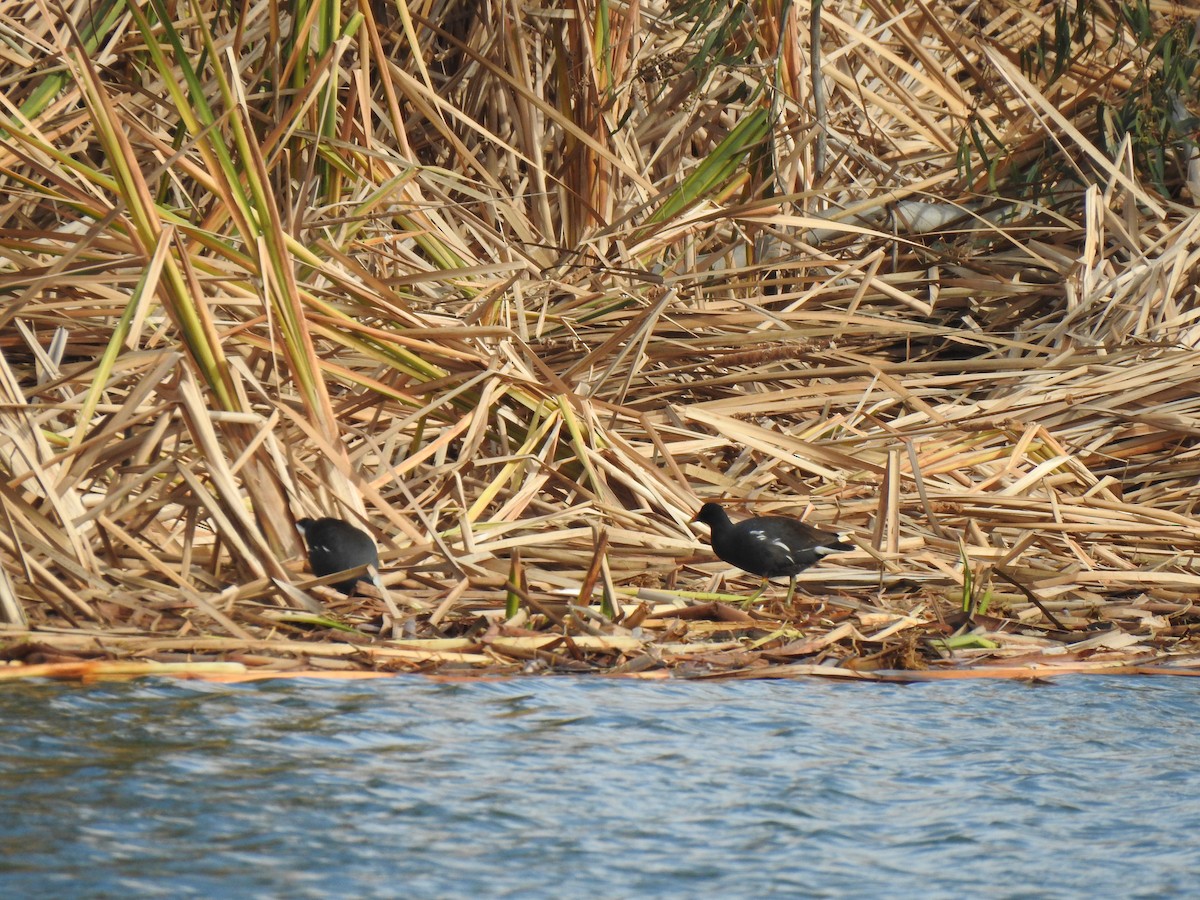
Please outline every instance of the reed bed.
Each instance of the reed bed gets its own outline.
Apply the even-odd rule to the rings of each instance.
[[[1122,7],[1082,3],[1091,39],[1058,47],[1040,70],[1026,62],[1055,24],[1043,4],[823,3],[819,16],[787,4],[539,3],[252,4],[87,2],[49,8],[21,0],[5,5],[0,185],[0,636],[1,676],[124,677],[152,670],[217,678],[422,671],[441,676],[581,672],[653,677],[1036,677],[1061,671],[1192,672],[1197,663],[1200,439],[1200,226],[1186,141],[1176,175],[1153,177],[1132,137],[1113,142],[1102,111],[1145,88],[1156,72]],[[776,589],[748,610],[736,603],[757,583],[715,560],[691,517],[712,498],[744,514],[784,513],[851,534],[857,548],[805,572],[792,605]],[[335,514],[369,529],[380,545],[384,592],[345,599],[305,574],[296,518]],[[1180,24],[1152,4],[1148,25],[1163,35]]]

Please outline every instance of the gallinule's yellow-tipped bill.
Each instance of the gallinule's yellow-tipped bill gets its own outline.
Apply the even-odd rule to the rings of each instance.
[[[304,518],[297,521],[297,527],[305,538],[311,569],[316,576],[321,577],[337,573],[363,565],[371,565],[378,569],[379,561],[377,548],[369,534],[343,520],[330,517],[323,517],[318,519]],[[353,594],[359,579],[356,577],[330,585],[347,594]],[[370,576],[362,579],[371,581]]]
[[[710,527],[712,550],[725,562],[764,579],[763,585],[747,602],[752,601],[762,594],[767,585],[767,579],[787,576],[790,580],[788,599],[789,603],[794,593],[797,575],[829,554],[853,550],[854,545],[840,540],[837,534],[815,528],[796,519],[779,516],[753,517],[737,523],[732,522],[724,508],[717,503],[705,503],[695,518]]]

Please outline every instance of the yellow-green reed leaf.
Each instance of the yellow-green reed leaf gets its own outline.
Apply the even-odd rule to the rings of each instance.
[[[71,445],[76,446],[81,443],[87,431],[87,423],[90,422],[118,358],[122,352],[138,309],[152,299],[173,238],[174,229],[169,225],[162,230],[152,257],[142,274],[123,313],[118,321],[97,365],[96,371],[77,418],[79,425],[73,434]]]
[[[413,15],[406,0],[395,0],[394,7],[399,16],[407,45],[411,48],[419,48],[421,44],[414,23]],[[412,52],[410,58],[413,63],[418,69],[424,85],[431,91],[436,90],[425,63],[424,53],[418,52]],[[425,9],[422,3],[418,16],[425,16]]]
[[[506,587],[505,619],[511,619],[519,612],[521,601],[520,593],[512,587],[520,588],[523,573],[519,548],[514,548],[510,560],[510,567]]]
[[[978,611],[979,615],[986,615],[993,595],[991,588],[984,590],[984,594],[978,605]]]
[[[969,611],[970,599],[972,595],[973,583],[973,575],[969,558],[964,541],[959,537],[959,546],[960,558],[963,564],[962,605],[962,610],[965,612]]]
[[[337,424],[324,383],[319,374],[315,351],[295,281],[292,262],[260,149],[243,116],[245,105],[236,85],[231,82],[221,61],[225,58],[234,69],[236,62],[220,54],[197,0],[190,0],[201,41],[214,61],[212,70],[223,105],[234,112],[228,120],[238,155],[236,164],[231,157],[225,175],[231,192],[236,192],[241,184],[247,189],[248,214],[245,219],[247,245],[257,247],[255,265],[267,288],[266,295],[275,315],[279,333],[286,348],[288,364],[310,415],[319,423],[327,436],[336,434]]]
[[[568,429],[575,454],[587,475],[588,482],[593,492],[600,496],[604,493],[602,485],[591,463],[587,443],[583,431],[567,397],[558,396],[558,405]]]
[[[347,22],[340,33],[340,37],[348,39],[353,39],[359,29],[362,25],[365,19],[364,15],[360,12],[355,12]]]
[[[90,58],[94,56],[102,41],[112,29],[124,11],[124,0],[104,0],[78,28],[83,48]],[[20,106],[21,116],[31,121],[37,117],[72,78],[67,70],[57,70],[45,76]],[[12,124],[19,125],[18,121],[12,119]]]
[[[390,344],[381,339],[361,336],[351,330],[343,330],[325,327],[314,321],[310,326],[312,332],[320,333],[342,345],[385,363],[395,370],[411,375],[423,381],[439,380],[448,374],[445,370],[426,361],[416,354],[396,344]],[[312,303],[328,314],[349,321],[350,317],[314,300]]]
[[[227,150],[222,159],[223,170],[231,189],[244,183],[248,189],[247,200],[249,204],[247,225],[254,228],[257,237],[271,220],[275,208],[269,197],[269,190],[264,183],[263,174],[252,164],[253,150],[241,117],[235,114],[229,117],[230,128],[242,165],[237,165]],[[205,19],[204,13],[197,0],[191,0],[192,12],[197,21],[197,30],[204,45],[214,61],[212,71],[223,105],[230,110],[237,110],[241,106],[224,68],[219,62],[221,58]]]
[[[612,83],[611,58],[611,18],[608,0],[598,0],[594,24],[593,56],[604,78],[598,80],[597,86],[600,91],[607,91]]]
[[[337,77],[324,78],[317,105],[317,170],[322,188],[322,199],[329,204],[340,202],[340,181],[337,177],[337,167],[330,164],[329,157],[333,154],[321,153],[320,149],[338,137],[338,102],[339,86]],[[341,55],[337,44],[342,40],[339,33],[342,10],[340,0],[323,0],[317,20],[318,37],[316,55],[319,60],[334,59]]]
[[[746,649],[755,650],[760,648],[774,641],[782,639],[791,640],[797,640],[803,638],[804,634],[801,630],[791,626],[783,626],[760,638],[753,641],[747,645]]]
[[[605,577],[601,577],[601,593],[600,614],[607,619],[611,621],[615,618],[617,607],[618,606],[612,592],[611,578],[605,573]],[[601,564],[607,569],[606,561]]]
[[[71,57],[76,61],[73,71],[83,95],[99,141],[115,174],[116,192],[121,198],[137,233],[137,239],[147,254],[159,243],[162,227],[152,195],[136,160],[130,143],[119,123],[119,117],[90,60],[76,47]],[[176,261],[170,254],[164,260],[165,290],[182,337],[196,366],[224,410],[236,410],[240,408],[217,332],[195,282],[187,277],[181,267],[188,264],[185,256]]]
[[[318,12],[316,17],[317,27],[317,43],[315,55],[322,56],[331,48],[336,38],[341,15],[341,5],[340,0],[318,0]]]
[[[311,625],[349,633],[361,633],[357,629],[322,615],[310,613],[290,611],[272,611],[270,618],[274,621],[297,624]]]
[[[735,174],[745,158],[767,135],[769,123],[768,111],[759,107],[738,123],[713,152],[688,175],[667,197],[663,203],[648,219],[649,224],[668,221],[703,198],[708,196]]]
[[[156,36],[156,31],[138,3],[129,4],[128,8],[142,35],[143,42],[173,101],[172,109],[177,113],[190,134],[197,139],[201,152],[215,155],[216,168],[226,172],[232,171],[232,161],[224,142],[207,137],[206,132],[217,121],[207,101],[203,84],[192,67],[190,59],[163,0],[150,0],[150,5],[173,52],[175,65],[171,64]],[[175,77],[177,71],[182,74],[187,86],[186,92]],[[242,201],[242,196],[235,196],[235,200]]]
[[[577,322],[582,323],[591,323],[608,315],[622,312],[628,309],[639,305],[638,299],[623,297],[611,302],[606,302],[593,311],[578,317]],[[602,301],[608,301],[612,298],[606,297],[601,298]]]
[[[948,651],[959,649],[996,649],[1000,644],[976,634],[965,634],[946,638],[933,639],[931,643]]]
[[[556,433],[560,423],[558,416],[549,416],[528,432],[521,446],[491,482],[485,486],[466,514],[468,521],[474,523],[497,495],[506,487],[506,483],[523,467],[528,465],[529,458],[536,456],[535,449],[551,431]]]
[[[459,256],[444,242],[436,238],[427,227],[405,216],[396,216],[397,221],[411,234],[413,239],[426,253],[434,265],[441,270],[449,270],[467,267],[467,263]]]

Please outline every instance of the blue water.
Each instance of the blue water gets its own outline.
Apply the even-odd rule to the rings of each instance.
[[[1050,685],[980,682],[898,685],[833,684],[821,681],[644,683],[594,679],[541,679],[443,684],[410,677],[366,682],[283,681],[234,686],[149,681],[85,688],[43,684],[0,689],[0,897],[152,898],[639,897],[1162,897],[1200,892],[1200,796],[1197,679],[1066,678]]]

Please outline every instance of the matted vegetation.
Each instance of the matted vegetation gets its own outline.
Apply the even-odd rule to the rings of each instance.
[[[789,3],[338,3],[79,2],[61,9],[15,0],[4,7],[0,244],[0,642],[13,662],[111,661],[71,672],[138,673],[144,661],[217,665],[214,675],[352,670],[494,673],[581,671],[646,675],[917,677],[917,671],[1187,670],[1196,657],[1200,486],[1200,236],[1188,24],[1153,5],[1043,4],[825,2],[818,20]],[[746,612],[734,602],[757,584],[714,559],[691,519],[703,501],[722,498],[739,514],[780,512],[851,533],[859,548],[805,572],[791,607],[778,589]],[[333,514],[367,526],[380,544],[385,596],[344,600],[304,575],[295,518]]]

